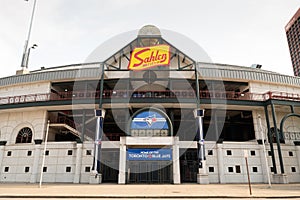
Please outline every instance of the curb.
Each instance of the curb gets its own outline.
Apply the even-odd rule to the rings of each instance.
[[[295,199],[300,198],[300,194],[299,196],[100,196],[102,195],[96,196],[71,196],[73,195],[68,196],[64,195],[58,196],[53,196],[39,195],[41,196],[33,195],[23,195],[17,196],[19,195],[0,195],[0,199],[7,198],[11,198],[11,199],[15,198],[34,199],[40,198],[55,199],[53,198],[69,199],[67,198],[73,199],[77,198],[78,199],[84,199],[88,198],[93,199],[101,198],[110,199],[134,199],[138,198],[153,199],[200,199],[228,199],[228,198],[233,199],[256,199],[260,198],[267,199]]]

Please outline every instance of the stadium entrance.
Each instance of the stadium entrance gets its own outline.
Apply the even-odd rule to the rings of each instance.
[[[169,163],[171,162],[161,161],[129,161],[128,164],[128,172],[127,176],[128,178],[127,183],[149,183],[153,184],[172,183],[172,164]]]
[[[173,137],[173,128],[170,120],[166,113],[156,108],[143,108],[132,115],[132,117],[129,122],[129,130],[127,131],[130,135],[124,137],[120,137],[120,148],[119,184],[132,183],[171,183],[180,184],[179,153],[179,137]]]

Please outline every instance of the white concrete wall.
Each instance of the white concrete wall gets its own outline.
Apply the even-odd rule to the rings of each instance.
[[[15,144],[16,138],[18,133],[22,128],[27,127],[31,128],[33,135],[32,144],[34,143],[34,139],[42,139],[44,135],[46,126],[47,112],[46,110],[41,110],[37,109],[34,111],[14,112],[0,113],[0,132],[1,130],[0,140],[2,140],[7,141],[7,145]]]
[[[208,142],[206,146],[207,169],[210,183],[247,183],[246,164],[245,166],[244,150],[247,150],[251,182],[256,183],[267,183],[267,179],[266,170],[264,162],[264,157],[262,153],[262,145],[259,145],[255,142],[225,142],[221,144],[215,144]],[[57,182],[80,183],[89,183],[90,172],[85,171],[86,166],[92,168],[93,158],[93,142],[85,142],[81,145],[74,142],[49,142],[47,149],[49,153],[45,160],[45,166],[47,169],[43,176],[43,182]],[[0,182],[39,182],[43,152],[43,142],[41,145],[29,144],[24,144],[0,146]],[[296,182],[300,183],[300,164],[298,160],[300,157],[300,151],[298,146],[282,144],[282,151],[286,173],[290,183]],[[278,173],[280,173],[280,169],[277,150],[276,146],[274,146],[275,150],[276,164]],[[268,166],[270,169],[272,165],[271,156],[267,156]],[[240,166],[241,172],[237,172],[235,166]],[[39,154],[38,159],[35,159],[35,153],[37,150]],[[71,167],[71,172],[66,172],[66,167]],[[213,167],[215,172],[209,172],[209,167]],[[4,173],[5,167],[9,167],[9,171]],[[29,167],[29,172],[25,173],[25,167]],[[210,150],[214,151],[212,155],[207,155]],[[87,150],[92,151],[91,155],[86,154]],[[72,150],[72,155],[68,155],[68,150]],[[229,172],[229,167],[233,167],[233,172]],[[253,167],[257,167],[257,172],[253,172]],[[296,168],[296,172],[292,172],[292,167]],[[270,150],[269,145],[266,144],[268,152]],[[29,157],[28,151],[33,151]],[[6,155],[10,150],[11,156]],[[227,151],[231,151],[231,155],[228,155]],[[251,156],[251,151],[256,153]],[[37,164],[34,163],[38,160]],[[106,148],[111,148],[107,146]]]
[[[50,154],[45,157],[45,167],[47,167],[47,171],[43,173],[43,182],[58,182],[56,183],[65,182],[72,183],[78,181],[82,183],[88,183],[90,172],[85,172],[85,167],[92,167],[93,159],[93,155],[87,155],[85,151],[90,150],[93,152],[93,144],[91,143],[78,144],[74,142],[49,142],[47,148]],[[19,145],[6,145],[1,148],[3,155],[0,166],[0,182],[38,182],[40,178],[41,167],[42,163],[43,151],[44,145],[38,145],[41,150],[39,154],[38,163],[36,173],[34,168],[35,146],[34,144],[21,144]],[[82,154],[78,160],[78,146],[82,146]],[[76,167],[80,173],[79,176],[75,178]],[[71,171],[66,173],[66,167],[71,167]],[[4,173],[5,167],[9,167],[9,171]],[[29,172],[25,173],[25,167],[29,167]],[[68,155],[68,150],[72,150],[72,155]],[[32,151],[32,154],[29,156],[27,151]],[[11,156],[6,155],[10,150]],[[32,180],[32,176],[34,176],[34,180]]]
[[[291,86],[292,85],[287,85],[281,84],[283,85],[273,83],[269,83],[261,82],[250,81],[249,84],[249,90],[251,93],[255,93],[262,94],[270,91],[273,92],[282,92],[298,94],[300,93],[300,87],[296,87],[295,85]]]
[[[50,92],[50,82],[41,82],[37,83],[32,83],[26,84],[14,85],[2,87],[0,87],[0,98],[2,97],[15,96],[31,94],[35,94],[48,93]]]

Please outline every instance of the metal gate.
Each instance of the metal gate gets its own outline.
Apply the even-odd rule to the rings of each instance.
[[[102,159],[101,165],[102,181],[104,183],[118,183],[119,165],[119,149],[103,149],[101,153]]]
[[[130,161],[128,162],[127,183],[150,183],[154,184],[154,183],[158,184],[165,183],[172,183],[173,178],[172,165],[170,162],[158,161]]]
[[[197,182],[198,165],[197,158],[197,150],[195,149],[189,149],[183,153],[180,158],[180,167],[181,181],[182,183],[187,182]]]

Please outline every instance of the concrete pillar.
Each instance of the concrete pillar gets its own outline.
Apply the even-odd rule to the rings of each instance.
[[[73,183],[80,183],[81,172],[82,162],[82,152],[83,144],[81,143],[77,143],[76,159],[75,172]]]
[[[298,171],[300,168],[300,144],[296,146],[296,153],[298,164]],[[0,156],[0,158],[1,158],[1,157]]]
[[[105,114],[105,109],[98,109],[100,110],[95,110],[95,115],[97,118],[96,130],[95,134],[94,149],[94,157],[93,170],[90,175],[90,178],[89,183],[92,184],[102,183],[102,174],[100,173],[101,169],[100,170],[101,164],[101,147],[103,131],[103,122]],[[102,94],[102,92],[99,93]]]
[[[126,137],[120,137],[120,150],[119,167],[118,184],[125,184],[126,182]]]
[[[41,165],[40,167],[39,163],[41,155],[41,148],[42,148],[41,146],[42,140],[35,140],[35,145],[34,156],[34,160],[32,169],[32,173],[30,179],[30,183],[35,183],[39,180],[37,180],[38,173],[39,173],[41,169],[40,170]]]
[[[175,184],[179,184],[181,183],[180,178],[180,164],[179,159],[180,161],[179,144],[179,137],[173,137],[173,151],[172,149],[173,157],[172,155],[173,159],[173,183]]]
[[[3,165],[2,167],[4,153],[5,149],[6,140],[4,143],[4,141],[0,141],[1,142],[0,147],[0,170],[2,170]],[[2,171],[0,173],[1,174]],[[0,181],[1,183],[1,179]]]
[[[260,147],[259,151],[261,166],[263,182],[266,183],[268,183],[268,176],[267,174],[269,170],[266,169],[270,167],[266,165],[265,156],[264,152],[263,145],[259,145],[259,149]]]
[[[204,110],[200,109],[195,109],[194,112],[194,116],[196,119],[198,123],[199,127],[199,134],[198,149],[199,154],[198,152],[199,159],[198,157],[199,165],[199,170],[197,176],[197,183],[202,184],[209,184],[208,173],[207,174],[206,163],[205,148],[203,130],[203,124],[202,119],[204,116]]]
[[[217,145],[217,157],[218,167],[219,183],[226,183],[226,180],[224,174],[224,168],[223,153],[223,144],[219,143],[215,144]]]

